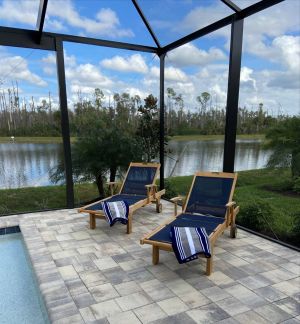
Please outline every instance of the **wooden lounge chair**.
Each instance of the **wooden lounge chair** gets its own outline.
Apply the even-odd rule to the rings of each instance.
[[[213,251],[214,245],[217,239],[229,225],[231,227],[230,234],[232,238],[236,237],[236,228],[235,221],[239,208],[232,200],[233,195],[237,178],[237,174],[233,173],[213,172],[197,172],[194,177],[188,196],[182,208],[182,213],[177,214],[177,203],[183,197],[176,197],[171,199],[175,204],[175,215],[169,219],[150,233],[144,236],[141,240],[141,244],[152,244],[152,256],[153,264],[159,263],[159,250],[173,251],[170,236],[170,230],[171,226],[188,227],[205,227],[207,233],[209,237],[211,252],[211,258],[207,258],[206,274],[210,276],[213,266]]]
[[[138,209],[151,203],[155,203],[157,213],[161,212],[162,208],[160,201],[161,196],[165,193],[165,190],[157,191],[157,186],[155,182],[159,172],[160,167],[160,163],[131,163],[127,171],[125,178],[118,194],[113,195],[114,187],[118,182],[108,182],[111,192],[111,196],[83,207],[78,210],[78,212],[89,213],[90,217],[90,228],[93,229],[96,227],[96,218],[105,218],[102,208],[101,202],[106,200],[110,202],[124,200],[128,202],[129,210],[127,229],[129,235],[132,231],[132,214]]]

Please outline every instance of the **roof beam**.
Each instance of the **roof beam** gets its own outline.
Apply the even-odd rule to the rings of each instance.
[[[143,21],[145,25],[152,37],[158,48],[161,48],[161,46],[158,40],[149,23],[141,9],[136,0],[132,0],[132,2],[141,18]]]
[[[245,18],[279,3],[286,0],[263,0],[250,6],[242,10],[238,13],[233,14],[226,17],[205,27],[194,32],[184,37],[165,46],[161,48],[161,53],[165,53],[176,48],[185,44],[208,34],[226,26],[230,24],[237,19],[241,19]]]
[[[148,46],[135,44],[120,42],[90,38],[79,36],[68,35],[47,33],[49,35],[51,35],[55,37],[59,37],[64,41],[65,41],[84,44],[108,47],[121,49],[138,51],[145,52],[153,53],[157,53],[158,49],[155,47]]]
[[[242,10],[241,11],[238,15],[239,18],[245,18],[268,8],[281,2],[286,1],[284,0],[262,0]]]
[[[167,45],[160,50],[165,53],[174,49],[194,40],[199,38],[226,26],[230,24],[233,20],[234,18],[234,14],[231,15],[226,17],[205,27],[186,36],[182,38]]]
[[[50,36],[43,33],[41,39],[39,43],[37,41],[37,31],[22,29],[6,27],[0,27],[0,45],[7,46],[19,47],[24,48],[28,48],[46,50],[50,50],[55,51],[55,39],[52,37],[48,37]]]
[[[37,39],[38,43],[40,43],[43,31],[44,24],[46,12],[47,8],[48,0],[40,0],[39,10],[37,20],[36,26],[36,30],[38,31]]]
[[[158,49],[154,47],[142,45],[127,43],[112,41],[90,38],[84,37],[44,32],[42,34],[40,43],[36,43],[37,31],[30,30],[18,28],[4,27],[0,27],[0,45],[19,47],[40,49],[49,50],[55,50],[55,39],[59,38],[63,41],[73,42],[75,43],[91,45],[107,47],[138,51],[143,52],[153,53],[157,53]]]
[[[224,4],[234,11],[236,12],[240,12],[241,10],[237,5],[230,0],[221,0]]]

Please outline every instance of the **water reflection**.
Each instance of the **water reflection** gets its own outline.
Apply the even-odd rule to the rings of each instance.
[[[63,154],[62,144],[44,144],[22,143],[4,143],[0,145],[0,188],[13,188],[33,186],[38,186],[53,185],[49,179],[49,170],[58,164]],[[171,153],[166,157],[165,166],[165,176],[192,175],[196,170],[213,171],[221,171],[223,162],[223,140],[216,140],[214,141],[170,141],[169,146]],[[270,154],[270,150],[263,150],[259,141],[253,140],[238,140],[236,147],[236,157],[235,161],[236,171],[263,168],[266,163]],[[184,149],[184,154],[181,153]],[[179,159],[178,163],[175,162]]]
[[[169,146],[171,153],[166,157],[165,166],[165,177],[171,176],[190,175],[199,170],[208,171],[222,171],[223,163],[223,146],[224,142],[221,140],[216,140],[214,141],[170,141]],[[262,149],[260,140],[237,140],[236,146],[235,167],[235,171],[258,169],[265,166],[272,151]]]
[[[44,186],[50,184],[49,177],[49,170],[55,166],[56,166],[62,154],[62,144],[50,144],[16,143],[4,143],[0,145],[0,188],[13,188],[33,186]]]

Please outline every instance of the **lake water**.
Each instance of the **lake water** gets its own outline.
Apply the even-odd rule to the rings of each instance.
[[[2,143],[0,146],[0,188],[16,188],[23,187],[52,185],[49,179],[49,170],[57,165],[62,156],[63,152],[62,144],[44,144],[22,143]],[[168,147],[171,152],[167,154],[165,164],[165,177],[171,176],[189,175],[198,170],[209,171],[221,171],[223,160],[223,141],[216,140],[212,141],[170,141]],[[264,167],[270,155],[271,151],[262,149],[260,141],[256,140],[237,140],[236,150],[235,171],[258,169]]]

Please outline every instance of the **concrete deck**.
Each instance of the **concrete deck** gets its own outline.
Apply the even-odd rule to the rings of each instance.
[[[140,238],[173,214],[173,204],[163,201],[163,214],[156,214],[154,205],[140,209],[134,216],[132,234],[126,235],[126,226],[117,224],[111,229],[104,220],[97,220],[97,228],[93,230],[88,229],[88,217],[73,210],[63,210],[5,217],[0,217],[0,228],[19,224],[32,261],[51,321],[55,323],[108,323],[112,324],[159,323],[255,323],[300,323],[300,254],[292,250],[240,230],[236,239],[230,239],[227,231],[216,243],[214,263],[214,273],[208,277],[204,274],[206,261],[200,258],[185,265],[178,264],[173,253],[161,252],[159,265],[152,266],[152,246],[139,244]]]

